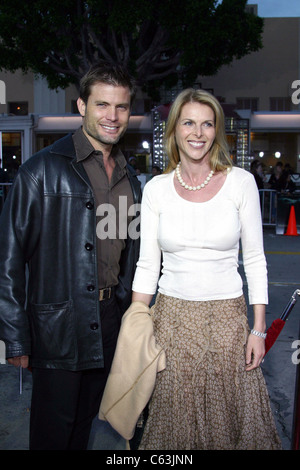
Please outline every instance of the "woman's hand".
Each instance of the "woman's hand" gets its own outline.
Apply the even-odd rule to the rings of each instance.
[[[246,350],[246,371],[252,370],[258,367],[262,363],[265,353],[265,341],[263,338],[253,335],[254,334],[249,334]]]
[[[251,334],[249,334],[246,350],[246,371],[250,371],[256,368],[260,365],[263,360],[265,353],[265,342],[264,338]],[[265,333],[264,332],[266,328],[265,317],[265,304],[253,304],[254,320],[253,329],[259,332]]]

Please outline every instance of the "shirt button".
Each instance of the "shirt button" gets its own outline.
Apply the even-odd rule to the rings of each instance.
[[[93,245],[89,243],[86,243],[85,248],[88,252],[89,251],[93,250]]]
[[[92,210],[94,206],[94,204],[90,201],[89,200],[86,204],[86,208],[89,210]]]
[[[87,288],[88,291],[91,292],[95,290],[95,286],[93,285],[88,285]]]
[[[97,330],[99,325],[97,325],[99,324],[95,322],[91,324],[90,325],[90,329],[93,330]]]

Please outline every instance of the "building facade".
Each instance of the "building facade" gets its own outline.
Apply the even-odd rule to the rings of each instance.
[[[300,33],[300,18],[266,18],[263,36],[263,48],[240,59],[227,66],[223,66],[217,75],[210,77],[198,77],[203,88],[211,89],[222,103],[232,105],[241,118],[249,119],[250,136],[249,149],[251,157],[261,159],[266,168],[272,168],[280,158],[284,164],[289,163],[295,172],[300,172]]]
[[[0,72],[0,82],[3,86],[0,102],[0,153],[1,165],[7,172],[11,182],[20,164],[26,160],[35,152],[49,145],[61,137],[76,130],[81,125],[82,119],[78,112],[76,103],[78,96],[78,92],[75,86],[70,87],[65,90],[50,90],[45,79],[39,78],[30,73],[26,74],[19,72],[13,74]],[[133,154],[139,159],[142,171],[147,171],[150,165],[150,152],[152,141],[152,129],[151,112],[147,112],[148,101],[138,94],[134,106],[127,133],[123,138],[120,144],[128,160]]]

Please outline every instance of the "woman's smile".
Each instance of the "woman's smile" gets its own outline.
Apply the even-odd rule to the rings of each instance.
[[[196,102],[191,102],[185,104],[182,108],[180,116],[176,127],[175,136],[181,161],[182,160],[196,160],[201,160],[207,156],[209,160],[209,152],[214,142],[216,133],[215,128],[215,118],[213,110],[207,105]]]

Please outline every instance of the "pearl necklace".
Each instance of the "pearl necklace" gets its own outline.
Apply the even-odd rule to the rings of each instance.
[[[175,172],[177,178],[182,187],[183,187],[188,190],[193,191],[199,190],[203,188],[208,184],[214,173],[214,172],[212,169],[209,174],[202,184],[195,186],[191,186],[184,182],[184,181],[182,178],[180,170],[181,162],[179,162],[176,167]]]

